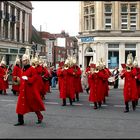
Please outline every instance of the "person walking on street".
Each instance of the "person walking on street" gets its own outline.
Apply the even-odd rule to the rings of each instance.
[[[31,112],[35,112],[37,116],[38,119],[37,124],[41,123],[43,119],[43,116],[41,112],[39,111],[45,111],[45,107],[40,95],[39,90],[37,88],[36,81],[38,80],[37,77],[37,73],[35,69],[30,64],[30,58],[26,50],[26,54],[23,55],[22,60],[23,67],[20,81],[20,91],[17,102],[16,108],[16,112],[18,115],[18,123],[14,124],[14,126],[24,125],[24,115],[27,113]]]

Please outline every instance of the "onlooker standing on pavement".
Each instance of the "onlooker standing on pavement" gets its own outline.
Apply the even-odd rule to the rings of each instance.
[[[118,79],[119,75],[119,72],[118,67],[115,67],[115,68],[112,73],[112,77],[113,75],[115,77],[114,88],[118,88],[118,87],[119,83],[118,85],[119,81],[119,77]]]
[[[39,80],[37,78],[37,73],[35,69],[31,66],[30,65],[29,58],[30,60],[29,55],[25,54],[24,54],[22,58],[22,62],[24,67],[23,68],[21,77],[20,90],[20,94],[19,94],[16,108],[16,112],[18,115],[18,123],[14,125],[16,126],[25,124],[24,123],[24,114],[28,113],[29,112],[35,112],[37,116],[38,120],[37,124],[38,123],[41,123],[43,119],[43,116],[40,111],[45,111],[45,107],[40,95],[39,90],[37,88],[37,82],[35,81]]]
[[[51,83],[52,88],[55,88],[56,86],[56,80],[57,76],[56,69],[54,67],[51,74],[52,76],[52,81],[51,79],[52,85]]]

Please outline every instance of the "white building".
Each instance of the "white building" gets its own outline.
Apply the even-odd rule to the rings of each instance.
[[[1,1],[0,4],[0,61],[3,56],[7,57],[6,58],[7,65],[8,64],[12,64],[15,60],[16,55],[19,54],[19,56],[23,55],[26,46],[30,46],[31,48],[31,38],[32,20],[32,6],[30,1]]]
[[[81,2],[80,11],[80,23],[79,42],[79,59],[79,64],[82,64],[83,69],[87,67],[89,64],[90,59],[92,56],[95,63],[102,57],[105,60],[106,64],[110,69],[111,70],[115,68],[114,67],[118,66],[121,71],[121,63],[125,63],[126,61],[127,55],[130,51],[133,55],[133,57],[137,55],[138,61],[139,66],[140,64],[140,10],[140,1],[83,1]]]

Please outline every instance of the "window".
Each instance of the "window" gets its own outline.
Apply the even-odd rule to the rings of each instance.
[[[126,49],[129,48],[133,49],[136,48],[136,44],[125,44],[125,47]]]
[[[90,9],[90,13],[93,14],[94,12],[94,7],[91,7]]]
[[[85,30],[88,30],[89,28],[89,20],[87,16],[85,18]]]
[[[108,4],[106,4],[105,7],[105,13],[111,13],[112,11],[112,5]]]
[[[121,15],[121,29],[127,29],[128,27],[128,15]]]
[[[127,13],[128,11],[128,5],[124,4],[122,4],[121,7],[121,12],[123,13]]]
[[[17,16],[17,21],[21,20],[20,19],[20,11],[21,10],[17,9],[17,14],[16,18]]]
[[[136,14],[134,15],[130,15],[130,29],[132,30],[136,30]]]
[[[136,12],[136,5],[130,5],[130,12]]]
[[[88,14],[88,8],[86,8],[85,7],[84,12],[85,15]]]
[[[105,15],[105,29],[111,29],[111,15]]]
[[[110,69],[114,69],[115,67],[119,67],[119,51],[109,51],[108,54],[108,68]]]
[[[23,11],[22,14],[22,22],[25,23],[25,11]]]
[[[119,44],[108,44],[108,48],[119,48]]]
[[[94,16],[91,16],[90,20],[92,21],[90,21],[91,25],[91,30],[95,29],[95,20]]]

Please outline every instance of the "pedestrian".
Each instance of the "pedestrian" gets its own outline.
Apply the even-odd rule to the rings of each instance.
[[[52,77],[51,83],[52,82],[51,86],[53,87],[51,88],[55,88],[56,86],[56,80],[57,76],[56,69],[54,67],[51,73]]]
[[[125,68],[124,67],[120,75],[123,80],[124,77],[124,91],[123,89],[124,93],[123,91],[125,106],[125,111],[124,109],[125,114],[127,112],[129,112],[129,102],[132,102],[132,107],[134,111],[136,108],[136,100],[138,100],[138,96],[136,82],[135,76],[137,75],[137,71],[136,70],[133,66],[133,58],[131,52],[129,55],[128,53],[127,60]]]
[[[18,115],[18,123],[15,124],[15,126],[24,125],[24,115],[27,113],[31,112],[35,112],[37,116],[38,120],[37,122],[38,124],[42,122],[43,118],[43,116],[41,112],[39,111],[45,111],[45,107],[40,95],[39,90],[37,88],[36,84],[38,79],[37,78],[37,74],[35,68],[33,68],[30,64],[30,59],[29,55],[26,55],[29,53],[27,53],[23,55],[22,60],[23,67],[21,76],[20,89],[20,93],[18,97],[16,108],[16,112]]]
[[[12,82],[13,80],[12,86],[12,90],[13,94],[18,96],[19,94],[20,81],[21,75],[22,70],[20,66],[20,60],[18,54],[15,61],[15,65],[12,72]]]
[[[112,73],[112,76],[116,77],[113,79],[115,79],[114,83],[114,87],[115,89],[118,88],[119,82],[119,72],[118,67],[115,67],[115,68]]]

